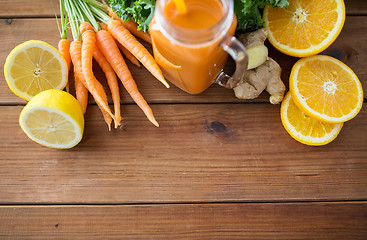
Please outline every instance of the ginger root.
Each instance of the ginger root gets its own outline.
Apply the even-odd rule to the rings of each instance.
[[[273,104],[279,104],[283,99],[285,91],[285,86],[281,78],[281,68],[277,62],[268,57],[268,50],[264,43],[267,37],[267,33],[264,29],[260,29],[253,32],[240,35],[238,38],[244,45],[246,49],[248,57],[248,69],[242,76],[244,77],[235,77],[239,75],[233,75],[226,84],[226,87],[233,89],[236,97],[240,99],[252,99],[256,98],[265,90],[271,95],[269,101]]]
[[[243,43],[243,44],[246,49],[246,50],[248,57],[248,65],[247,69],[253,69],[261,65],[267,60],[268,56],[268,50],[264,43],[267,38],[267,33],[264,29],[260,29],[258,30],[253,32],[242,34],[237,38]]]
[[[270,103],[275,104],[279,104],[282,100],[284,96],[285,90],[285,86],[281,78],[281,69],[278,63],[271,58],[269,58],[265,63],[254,69],[247,71],[244,76],[240,81],[233,89],[235,94],[237,98],[242,99],[253,99],[259,96],[265,89],[271,95],[269,99]]]

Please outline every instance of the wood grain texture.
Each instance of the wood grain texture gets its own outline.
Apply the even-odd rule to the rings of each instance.
[[[367,15],[367,1],[363,0],[344,0],[347,13],[347,15]]]
[[[26,102],[18,98],[8,88],[2,73],[0,77],[0,205],[0,239],[228,239],[367,239],[367,109],[365,105],[356,118],[345,124],[338,138],[327,146],[310,148],[291,139],[280,123],[279,107],[263,103],[269,101],[267,92],[249,103],[235,98],[232,91],[213,86],[200,95],[189,95],[173,87],[166,89],[145,70],[128,64],[142,93],[149,102],[161,127],[155,129],[125,91],[121,89],[122,109],[124,127],[108,132],[100,111],[91,99],[86,116],[85,134],[81,143],[71,150],[59,150],[43,147],[29,140],[18,125],[19,113]],[[43,40],[56,47],[59,39],[53,8],[58,12],[58,0],[1,0],[0,5],[0,30],[3,34],[0,49],[0,72],[10,50],[21,42],[32,39]],[[367,5],[367,0],[346,0],[347,18],[342,34],[323,54],[334,56],[347,64],[358,74],[367,97],[367,71],[365,67],[367,30]],[[271,56],[279,62],[283,69],[282,78],[287,86],[291,68],[297,59],[282,55],[268,44]],[[98,66],[93,71],[107,89],[106,81]],[[233,64],[229,63],[226,71],[233,71]]]
[[[282,239],[286,240],[307,239],[364,240],[367,234],[367,202],[357,202],[355,203],[321,203],[289,204],[217,204],[167,205],[110,206],[12,206],[0,207],[0,239],[6,239],[107,239],[247,239],[256,240]]]
[[[191,95],[184,92],[172,85],[170,89],[167,89],[160,83],[145,69],[136,67],[128,62],[128,65],[138,85],[139,89],[148,102],[153,103],[203,103],[207,102],[211,103],[226,102],[268,102],[268,94],[264,93],[258,98],[250,101],[240,100],[235,97],[233,91],[222,88],[218,86],[213,86],[203,93],[199,95]],[[340,36],[323,54],[330,55],[339,59],[345,63],[354,70],[361,80],[366,95],[367,97],[367,70],[361,62],[364,62],[367,57],[367,35],[360,32],[367,32],[367,17],[348,17],[345,26]],[[53,19],[14,19],[11,24],[7,24],[5,20],[0,22],[0,31],[4,33],[0,50],[0,71],[3,72],[3,67],[6,57],[15,46],[27,40],[33,39],[37,39],[45,41],[56,47],[59,39],[56,23]],[[271,57],[277,60],[283,68],[282,78],[288,88],[288,80],[292,66],[297,60],[297,58],[288,57],[280,53],[268,44]],[[27,101],[21,99],[12,93],[7,85],[3,74],[0,74],[0,105],[19,104],[25,104]],[[105,88],[108,95],[109,102],[112,103],[111,96],[104,75],[98,65],[94,67],[94,71],[96,76],[101,82]],[[132,103],[132,99],[122,87],[120,83],[121,99],[122,103]],[[229,72],[234,68],[230,61],[227,69]],[[73,80],[71,76],[71,88],[73,85]]]
[[[25,0],[0,0],[0,18],[5,18],[28,17],[54,17],[55,13],[59,15],[59,0],[31,0],[33,1]]]
[[[319,147],[306,146],[295,141],[287,134],[280,122],[279,107],[268,104],[168,104],[151,106],[161,127],[155,128],[135,105],[122,106],[125,128],[109,132],[97,107],[93,105],[87,109],[85,134],[81,143],[71,150],[55,150],[38,145],[27,138],[20,128],[17,121],[22,107],[0,107],[0,167],[0,204],[29,203],[66,203],[99,204],[183,202],[304,201],[333,200],[367,200],[367,109],[364,105],[361,113],[353,120],[345,124],[338,138],[327,146]]]
[[[19,0],[0,0],[0,18],[5,18],[28,17],[53,17],[55,13],[54,12],[54,8],[57,15],[59,12],[58,0],[39,0],[35,1]],[[367,2],[364,0],[346,0],[345,3],[348,16],[349,15],[367,15]]]

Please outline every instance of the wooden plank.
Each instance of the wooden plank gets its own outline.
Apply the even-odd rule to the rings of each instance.
[[[279,107],[267,104],[184,104],[156,105],[151,106],[161,127],[155,128],[135,105],[122,106],[125,127],[108,132],[100,112],[96,106],[89,106],[86,116],[86,126],[83,141],[76,147],[69,150],[55,150],[38,145],[27,138],[18,125],[18,118],[22,106],[0,107],[0,204],[31,203],[64,203],[100,204],[182,202],[307,201],[327,200],[331,201],[348,200],[367,200],[367,109],[365,105],[356,118],[345,124],[338,138],[327,146],[319,147],[311,147],[298,143],[287,134],[280,122]]]
[[[360,240],[365,239],[367,232],[367,202],[357,202],[355,203],[319,203],[275,204],[213,204],[167,205],[109,206],[6,206],[0,207],[0,239],[72,239],[76,237],[80,239],[212,239],[282,239],[287,240],[294,239],[343,239]]]
[[[167,90],[163,85],[153,78],[151,74],[143,68],[137,68],[128,62],[129,67],[144,97],[151,103],[174,103],[179,102],[190,103],[197,102],[201,103],[208,102],[246,102],[235,97],[232,90],[228,90],[217,86],[213,86],[203,93],[199,95],[190,95],[180,90],[173,86]],[[344,62],[356,72],[360,79],[365,90],[365,94],[367,97],[367,70],[362,63],[364,63],[367,56],[367,50],[364,43],[367,42],[367,34],[361,34],[367,31],[367,17],[349,17],[339,38],[324,53],[335,57]],[[58,32],[56,22],[52,19],[14,19],[10,25],[3,21],[0,24],[0,31],[4,33],[3,42],[0,48],[0,70],[2,73],[5,60],[11,49],[22,42],[32,39],[39,39],[47,42],[56,47],[58,40]],[[288,87],[288,80],[292,66],[298,59],[286,56],[280,53],[270,46],[270,56],[277,60],[283,68],[282,79]],[[19,104],[25,104],[26,102],[13,94],[9,89],[4,78],[3,74],[0,75],[0,105]],[[105,87],[107,93],[109,92],[105,78],[98,65],[95,69],[95,74]],[[125,90],[121,89],[121,98],[123,103],[132,103],[132,100]],[[269,94],[265,93],[261,95],[261,97],[251,102],[268,102]],[[229,64],[228,71],[233,70],[233,65]],[[109,101],[111,102],[110,94],[108,94]]]
[[[34,0],[30,1],[24,0],[2,0],[0,3],[0,18],[5,18],[28,17],[54,17],[56,12],[59,16],[59,0]]]
[[[53,17],[55,13],[59,14],[59,6],[57,0],[39,0],[35,1],[19,0],[2,0],[0,3],[0,18],[5,18],[28,17]],[[367,2],[363,0],[346,0],[345,3],[348,16],[349,15],[367,15]]]
[[[347,15],[366,15],[367,13],[367,2],[364,0],[347,0],[343,2],[345,2],[346,12],[347,10]]]

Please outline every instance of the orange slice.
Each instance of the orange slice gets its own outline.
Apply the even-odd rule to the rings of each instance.
[[[297,106],[292,99],[290,92],[288,92],[285,97],[282,103],[281,108],[281,117],[282,123],[286,130],[293,138],[302,143],[308,145],[318,146],[323,145],[329,143],[336,138],[340,131],[344,123],[335,124],[329,123],[325,123],[309,117],[302,112]]]
[[[288,0],[289,4],[288,9],[280,8],[275,8],[266,6],[264,10],[264,18],[265,22],[264,26],[268,32],[268,37],[271,44],[280,51],[288,55],[298,57],[303,57],[315,55],[321,52],[333,43],[341,31],[343,27],[345,19],[345,6],[343,0]]]
[[[351,119],[357,115],[361,108],[363,103],[363,92],[361,84],[355,73],[347,66],[338,60],[328,56],[319,55],[301,59],[293,66],[290,77],[289,84],[290,89],[293,98],[298,107],[306,114],[321,121],[332,123],[339,123],[347,121]]]

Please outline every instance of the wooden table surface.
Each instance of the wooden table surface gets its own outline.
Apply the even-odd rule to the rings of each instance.
[[[300,144],[291,138],[282,126],[280,118],[280,106],[268,104],[268,93],[252,101],[242,101],[235,98],[233,92],[213,85],[201,95],[189,95],[173,87],[166,89],[145,70],[128,64],[140,90],[150,104],[161,126],[157,128],[150,124],[141,111],[132,101],[125,91],[121,89],[122,111],[125,127],[109,132],[95,103],[91,99],[86,115],[85,133],[81,143],[71,150],[56,150],[43,147],[29,140],[18,125],[19,114],[26,102],[10,92],[2,73],[0,80],[0,239],[288,239],[367,239],[367,105],[365,104],[356,118],[346,123],[337,139],[328,145],[321,147],[312,147]],[[19,43],[32,39],[44,40],[56,47],[59,39],[53,8],[58,11],[57,0],[21,1],[0,0],[0,30],[2,37],[0,48],[0,61],[1,73],[7,54]],[[347,18],[339,38],[323,53],[338,58],[352,68],[360,78],[366,95],[367,85],[367,0],[346,0]],[[297,59],[285,56],[270,47],[270,56],[277,60],[283,68],[282,77],[287,87],[291,68]],[[107,86],[100,69],[96,66],[95,71],[103,85]]]

